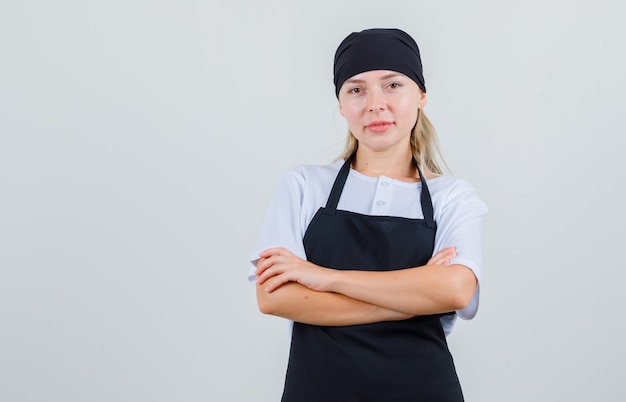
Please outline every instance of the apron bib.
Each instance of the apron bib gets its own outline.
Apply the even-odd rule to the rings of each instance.
[[[290,353],[282,402],[439,402],[460,402],[464,399],[438,314],[415,317],[406,320],[347,326],[318,326],[294,322]],[[418,167],[422,188],[420,198],[424,219],[366,215],[336,209],[350,170],[354,154],[344,164],[337,175],[326,206],[319,209],[307,229],[303,241],[308,261],[336,269],[377,271],[402,269],[425,265],[433,253],[436,228],[434,220],[432,203],[426,182]]]

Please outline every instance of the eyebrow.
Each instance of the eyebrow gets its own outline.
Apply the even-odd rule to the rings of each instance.
[[[381,80],[384,80],[400,76],[403,76],[403,74],[394,72],[395,73],[386,74],[385,76],[381,77]],[[351,83],[349,84],[358,83],[363,83],[366,81],[362,79],[360,79],[350,78],[346,80],[345,83]]]

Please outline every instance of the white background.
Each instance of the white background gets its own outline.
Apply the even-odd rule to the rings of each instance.
[[[258,314],[252,285],[246,282],[248,259],[279,173],[298,163],[328,163],[341,153],[346,127],[338,112],[332,84],[332,60],[336,46],[350,32],[372,27],[400,27],[414,36],[421,48],[429,99],[426,111],[440,133],[444,155],[454,174],[472,182],[490,208],[484,231],[484,278],[481,308],[475,321],[460,322],[449,340],[468,402],[561,401],[622,401],[626,392],[623,364],[626,360],[624,312],[624,183],[626,30],[620,1],[312,1],[53,1],[1,0],[0,5],[0,401],[279,401],[286,362],[288,335],[283,320]]]

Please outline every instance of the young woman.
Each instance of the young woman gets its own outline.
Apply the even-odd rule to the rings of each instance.
[[[478,307],[481,254],[481,220],[488,210],[468,181],[441,174],[436,133],[423,111],[427,98],[418,46],[408,34],[398,29],[370,29],[350,34],[338,47],[334,62],[334,79],[341,115],[346,119],[349,130],[344,158],[327,166],[299,166],[283,174],[262,230],[258,246],[253,254],[250,278],[255,278],[258,304],[261,312],[293,320],[292,342],[282,401],[286,402],[415,401],[463,401],[463,396],[446,340],[457,317],[472,319]]]

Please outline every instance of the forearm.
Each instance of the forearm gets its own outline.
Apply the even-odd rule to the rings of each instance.
[[[401,313],[365,302],[357,300],[341,294],[329,292],[317,292],[295,282],[290,282],[282,285],[270,293],[264,290],[265,286],[257,285],[257,301],[261,312],[289,319],[295,321],[310,324],[326,326],[343,326],[404,319],[411,318],[409,314]]]
[[[421,267],[390,271],[336,271],[328,291],[339,293],[354,299],[378,306],[382,308],[414,315],[422,315],[442,313],[462,309],[468,305],[472,298],[477,284],[476,278],[470,269],[462,265],[430,265]]]

